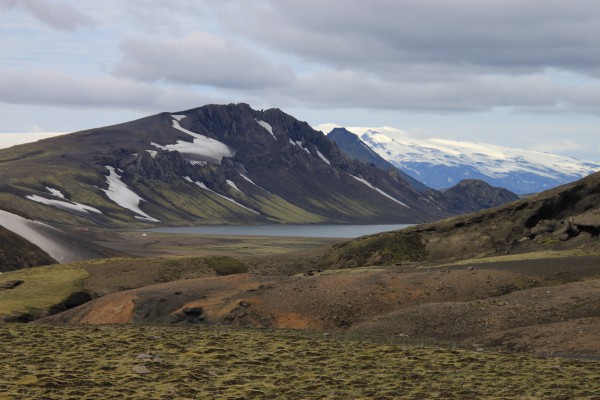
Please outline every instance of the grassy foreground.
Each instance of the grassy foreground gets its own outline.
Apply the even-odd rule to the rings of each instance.
[[[222,327],[98,326],[56,326],[0,324],[0,343],[3,361],[0,365],[0,399],[88,399],[111,398],[146,399],[256,399],[359,399],[600,399],[600,363],[554,358],[543,359],[517,354],[512,355],[369,341],[299,332],[231,329]]]

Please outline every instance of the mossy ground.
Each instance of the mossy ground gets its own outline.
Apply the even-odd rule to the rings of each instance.
[[[3,360],[0,366],[0,399],[88,399],[111,398],[146,399],[360,399],[600,399],[600,362],[476,352],[459,349],[448,349],[394,342],[383,343],[363,338],[349,338],[301,332],[255,330],[214,327],[106,326],[51,326],[7,324],[0,326]],[[141,375],[132,369],[137,366],[145,366],[149,372]]]
[[[80,262],[61,265],[52,265],[40,267],[23,269],[6,273],[0,275],[0,283],[17,279],[25,281],[15,289],[0,291],[0,317],[7,316],[12,314],[29,313],[34,316],[42,314],[52,306],[57,304],[69,297],[72,293],[82,290],[84,281],[88,274]]]

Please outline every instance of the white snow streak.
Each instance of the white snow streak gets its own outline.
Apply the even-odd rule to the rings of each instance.
[[[60,190],[52,188],[46,186],[46,188],[50,194],[51,193],[53,196],[61,198],[66,200],[66,199],[64,195]]]
[[[40,196],[34,195],[27,195],[26,198],[33,201],[44,204],[53,206],[66,211],[91,212],[102,214],[102,212],[96,208],[79,203],[59,200],[53,199],[48,199]]]
[[[207,187],[203,182],[198,181],[194,182],[194,183],[203,189],[208,191],[224,199],[237,205],[238,206],[258,215],[260,215],[260,213],[245,206],[239,203],[233,199],[226,196],[222,195]]]
[[[135,218],[156,222],[160,222],[160,221],[143,212],[139,207],[140,201],[145,201],[128,187],[125,183],[121,181],[121,177],[117,173],[113,167],[109,166],[105,166],[109,171],[109,176],[107,177],[108,189],[102,189],[107,196],[111,200],[121,207],[128,209],[139,215]]]
[[[152,158],[155,158],[157,154],[157,151],[153,150],[146,150],[146,152],[148,152]],[[160,146],[154,143],[151,143],[153,145],[158,146]]]
[[[171,115],[171,117],[177,121],[180,121],[187,116],[184,115]]]
[[[273,132],[272,127],[270,124],[264,121],[258,120],[256,120],[257,123],[265,129],[272,135],[275,140],[277,140]]]
[[[0,209],[0,225],[39,247],[57,261],[61,263],[75,261],[79,259],[76,254],[76,250],[70,247],[66,244],[55,239],[57,233],[63,232],[42,222],[27,219]]]
[[[362,178],[353,175],[349,175],[366,185],[372,189],[375,190],[384,196],[397,203],[405,207],[410,208],[409,206],[397,199],[388,194],[382,190],[370,184],[369,182]]]
[[[245,175],[240,173],[240,176],[247,181],[252,184],[263,190],[268,192],[268,191],[259,185],[252,181],[249,177]]]
[[[304,146],[304,142],[300,141],[301,140],[296,140],[296,145],[309,154],[310,154],[310,151],[305,147]]]
[[[237,191],[241,193],[243,193],[236,185],[233,181],[229,180],[226,180],[226,183],[231,187]]]
[[[329,165],[331,165],[330,161],[317,149],[317,153],[320,158],[326,163]]]

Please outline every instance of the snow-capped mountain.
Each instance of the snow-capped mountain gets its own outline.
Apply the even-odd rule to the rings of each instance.
[[[580,178],[600,170],[600,163],[580,160],[574,158],[529,150],[517,149],[491,144],[430,138],[419,138],[399,129],[385,126],[380,128],[358,127],[345,127],[356,135],[375,152],[401,170],[430,187],[438,189],[448,188],[464,179],[481,179],[494,186],[503,187],[520,194],[539,192]],[[336,125],[323,124],[314,128],[328,134]]]
[[[65,226],[139,226],[143,224],[187,225],[191,224],[349,223],[416,223],[438,219],[453,214],[437,200],[420,192],[400,174],[392,175],[372,165],[349,159],[326,136],[278,109],[254,110],[247,104],[209,105],[179,112],[165,112],[122,124],[88,130],[0,150],[0,209],[32,220]]]

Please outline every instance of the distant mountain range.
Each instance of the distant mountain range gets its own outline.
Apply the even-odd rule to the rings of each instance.
[[[569,157],[528,150],[516,149],[490,144],[440,139],[429,139],[417,138],[401,130],[390,127],[373,128],[363,127],[346,127],[373,151],[399,169],[425,185],[437,189],[446,189],[465,179],[481,179],[493,186],[502,187],[519,194],[528,194],[538,192],[573,181],[600,170],[600,163],[579,160]],[[337,126],[331,124],[322,124],[314,128],[328,134]]]

